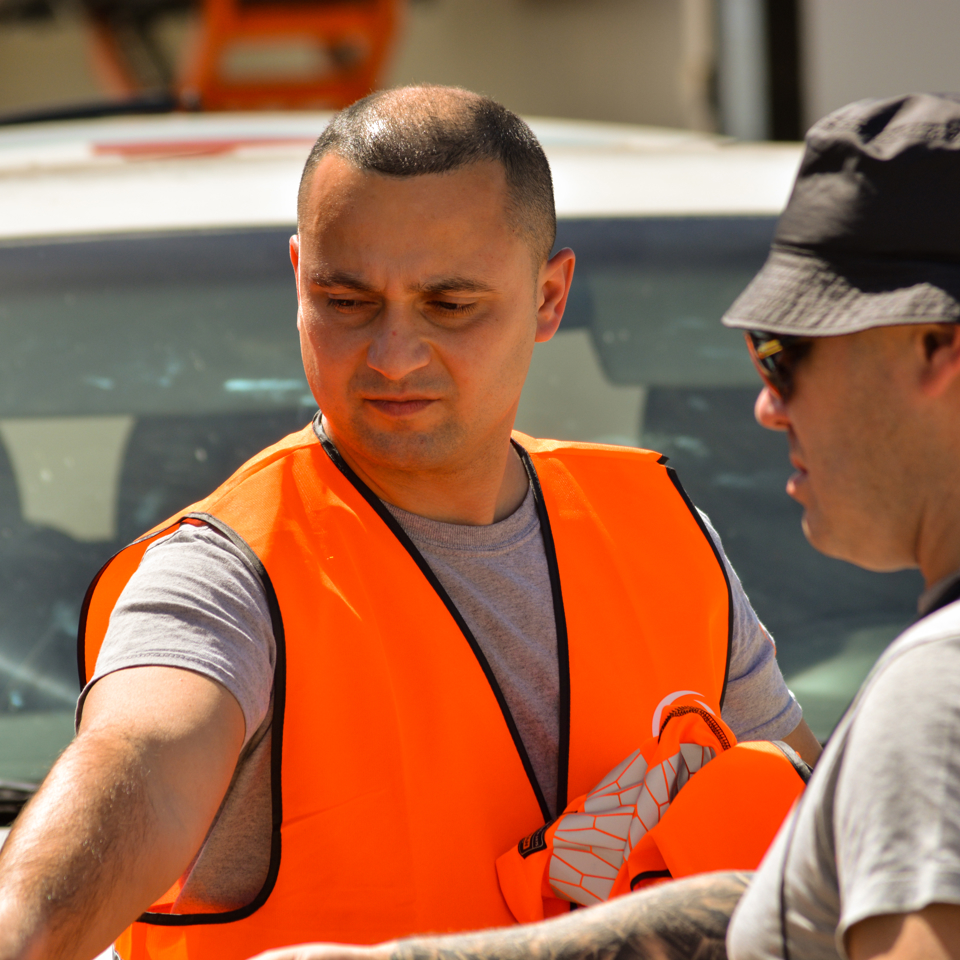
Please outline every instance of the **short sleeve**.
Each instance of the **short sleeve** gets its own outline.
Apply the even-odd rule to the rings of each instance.
[[[870,916],[917,911],[934,902],[960,903],[960,637],[919,644],[896,657],[879,673],[862,700],[849,735],[844,762],[837,784],[834,824],[841,913],[837,934],[838,948],[848,928]]]
[[[722,717],[740,740],[778,740],[790,734],[802,720],[802,709],[785,684],[776,659],[776,649],[772,638],[755,613],[736,573],[725,554],[720,538],[706,514],[698,510],[722,558],[730,584],[733,610],[730,662]]]
[[[98,658],[94,676],[81,693],[77,709],[78,724],[87,691],[102,677],[117,670],[141,666],[171,666],[193,670],[224,685],[237,700],[246,719],[245,743],[262,724],[270,704],[276,651],[272,623],[263,585],[244,552],[210,526],[184,525],[172,534],[151,545],[117,601]]]

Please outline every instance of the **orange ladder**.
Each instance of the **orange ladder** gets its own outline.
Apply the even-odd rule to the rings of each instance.
[[[88,0],[90,36],[100,72],[115,91],[131,97],[144,90],[171,87],[183,106],[208,110],[339,109],[377,89],[404,18],[408,0],[165,0],[154,0],[141,11],[144,15],[134,23],[123,0]],[[188,8],[199,6],[199,25],[190,51],[177,59],[186,65],[177,70],[161,56],[152,29],[168,8]]]
[[[376,89],[402,19],[406,0],[203,0],[199,42],[194,57],[177,86],[184,102],[196,101],[204,110],[256,109],[341,108]]]

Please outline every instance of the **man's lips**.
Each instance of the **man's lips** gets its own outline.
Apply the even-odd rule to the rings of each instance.
[[[788,479],[786,486],[786,492],[792,497],[799,500],[800,489],[807,477],[807,471],[804,465],[796,455],[791,454],[789,460],[795,471]]]
[[[437,401],[433,398],[422,397],[400,398],[380,398],[368,397],[364,400],[380,412],[392,417],[400,417],[413,415],[420,412]]]

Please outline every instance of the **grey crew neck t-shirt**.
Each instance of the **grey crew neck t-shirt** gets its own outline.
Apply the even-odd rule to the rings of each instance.
[[[548,569],[533,492],[529,487],[521,506],[509,517],[490,525],[474,526],[437,522],[386,504],[388,509],[418,548],[464,618],[490,666],[512,714],[547,803],[553,811],[556,804],[559,727],[559,674],[554,609]]]
[[[960,600],[937,610],[905,631],[884,652],[826,746],[797,809],[784,824],[732,918],[726,943],[731,960],[784,957],[781,910],[785,910],[787,954],[795,960],[834,960],[847,957],[844,938],[851,926],[869,917],[917,911],[932,903],[960,903]],[[921,598],[921,613],[931,607],[939,586]]]

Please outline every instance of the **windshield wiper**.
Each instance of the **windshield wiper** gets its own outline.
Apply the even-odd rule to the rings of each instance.
[[[157,114],[168,113],[183,109],[183,105],[176,95],[168,91],[159,91],[141,94],[125,99],[61,105],[0,115],[0,126],[7,126],[69,120],[93,119],[112,116]]]
[[[0,779],[0,826],[9,826],[20,812],[22,808],[37,791],[39,784],[5,780]]]

